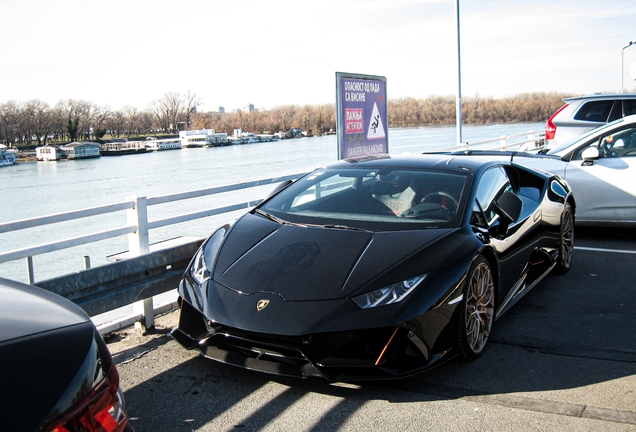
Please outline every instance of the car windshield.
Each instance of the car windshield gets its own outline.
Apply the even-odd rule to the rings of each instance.
[[[325,226],[333,228],[350,228],[377,231],[440,228],[456,227],[463,213],[466,186],[468,177],[464,175],[429,170],[366,168],[318,169],[301,178],[257,208],[256,212],[280,223],[288,223]]]
[[[554,148],[548,150],[543,153],[550,155],[558,155],[563,152],[567,150],[574,144],[578,142],[582,141],[586,139],[590,136],[597,133],[602,130],[605,130],[616,125],[624,122],[623,118],[619,119],[598,128],[593,129],[585,133],[567,141],[560,145]]]

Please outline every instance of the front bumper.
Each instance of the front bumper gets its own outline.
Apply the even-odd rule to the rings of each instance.
[[[214,360],[248,369],[279,375],[307,378],[320,377],[330,381],[348,381],[390,379],[406,377],[423,371],[452,357],[448,350],[432,354],[426,343],[409,328],[409,323],[392,327],[292,336],[285,336],[245,331],[211,322],[189,303],[180,298],[181,307],[179,324],[172,332],[172,336],[187,349],[196,349],[205,356]]]

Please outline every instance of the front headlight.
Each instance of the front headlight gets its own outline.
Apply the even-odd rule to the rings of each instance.
[[[426,278],[426,274],[414,277],[365,294],[352,298],[356,305],[362,309],[367,309],[401,302],[405,298]]]
[[[189,275],[198,285],[202,285],[206,282],[211,278],[211,274],[206,262],[204,255],[204,248],[199,248],[192,261],[192,263],[189,269]]]
[[[212,270],[221,247],[224,238],[230,226],[224,226],[217,230],[197,251],[187,271],[192,280],[199,285],[202,285],[212,277]]]

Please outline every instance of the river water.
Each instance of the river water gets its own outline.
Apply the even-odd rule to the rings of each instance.
[[[193,148],[135,155],[54,162],[27,162],[0,168],[0,221],[7,222],[120,202],[133,195],[151,197],[304,172],[337,159],[336,136],[324,136],[271,142],[208,148]],[[0,252],[41,244],[126,225],[125,211],[81,220],[59,223],[44,227],[0,234]],[[83,257],[89,255],[92,267],[108,263],[106,256],[127,250],[127,240],[125,236],[34,257],[35,281],[83,270]],[[394,154],[425,151],[454,145],[457,131],[454,127],[430,127],[389,130],[389,151]],[[197,210],[262,198],[274,187],[270,185],[253,190],[184,201],[175,204],[149,207],[149,220],[153,220]],[[205,237],[218,226],[240,215],[242,211],[202,219],[149,231],[151,243],[179,236]],[[463,126],[463,141],[473,142],[544,129],[543,123]],[[18,260],[0,264],[0,276],[25,282],[27,277],[25,260]]]

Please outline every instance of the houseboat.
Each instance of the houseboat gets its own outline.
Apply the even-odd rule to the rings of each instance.
[[[79,142],[74,142],[64,145],[60,147],[63,153],[63,158],[69,159],[91,158],[100,157],[100,147],[98,143],[83,141]]]
[[[216,133],[214,129],[204,129],[198,130],[179,131],[179,136],[182,148],[195,147],[206,147],[227,145],[230,143],[226,133]]]
[[[55,161],[60,160],[63,156],[63,152],[58,146],[54,146],[46,145],[44,146],[36,147],[36,161]]]
[[[0,166],[7,166],[12,165],[16,162],[17,158],[17,157],[13,151],[6,149],[8,148],[4,145],[0,145]]]
[[[146,143],[146,148],[150,151],[161,151],[166,150],[181,149],[182,147],[181,139],[177,138],[163,139],[157,139],[153,137],[148,137]]]
[[[146,143],[142,141],[128,141],[125,139],[114,139],[103,141],[100,146],[101,156],[115,156],[133,154],[138,154],[147,152]]]

